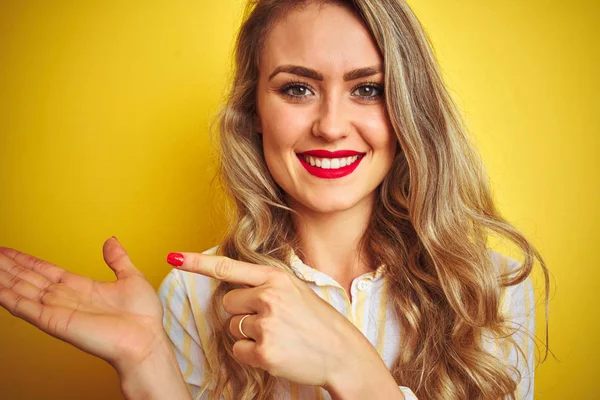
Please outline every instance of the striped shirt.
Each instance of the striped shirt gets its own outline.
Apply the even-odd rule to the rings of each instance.
[[[211,297],[218,283],[216,279],[180,270],[174,269],[165,277],[159,288],[159,296],[164,308],[163,324],[171,343],[186,384],[194,400],[208,400],[207,388],[200,388],[204,375],[204,349],[208,345],[211,333],[206,318]],[[351,285],[351,302],[346,292],[335,280],[324,273],[308,266],[293,253],[290,267],[299,278],[305,280],[315,293],[334,307],[359,329],[377,350],[387,367],[391,369],[400,341],[401,330],[390,303],[383,267],[355,278]],[[487,338],[486,344],[487,350],[518,368],[522,378],[518,388],[517,399],[533,400],[533,342],[529,335],[517,333],[515,337],[527,357],[526,361],[516,350],[500,339]],[[534,331],[533,289],[529,279],[505,290],[502,296],[502,311],[517,327],[525,327],[530,332]],[[275,398],[288,400],[331,399],[329,393],[321,387],[301,385],[278,377],[280,391]],[[491,252],[494,263],[504,271],[509,271],[519,266],[518,262],[496,252]],[[409,388],[398,386],[407,400],[415,400],[415,396]],[[215,247],[203,253],[215,255]]]

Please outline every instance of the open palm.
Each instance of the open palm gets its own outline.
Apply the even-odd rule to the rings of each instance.
[[[104,243],[103,250],[104,260],[115,273],[117,280],[113,282],[102,282],[69,272],[53,264],[10,248],[0,247],[0,305],[16,316],[34,325],[46,333],[72,344],[82,350],[104,359],[117,368],[125,368],[136,365],[148,356],[166,340],[162,324],[162,306],[154,289],[139,270],[133,265],[125,250],[115,238],[110,238]]]

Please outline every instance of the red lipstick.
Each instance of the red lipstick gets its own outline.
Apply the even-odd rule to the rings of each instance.
[[[300,154],[321,158],[338,158],[366,154],[360,152],[349,150],[341,150],[330,152],[332,151],[317,149],[319,150],[312,150],[301,153]]]
[[[355,152],[357,151],[343,150],[334,152],[330,152],[326,150],[312,150],[302,153],[298,153],[297,156],[303,167],[312,175],[320,178],[329,179],[334,179],[343,177],[348,175],[354,171],[362,160],[365,153]],[[320,158],[339,158],[357,155],[359,156],[357,160],[349,165],[335,169],[326,169],[315,166],[313,166],[304,159],[303,155],[307,155]]]

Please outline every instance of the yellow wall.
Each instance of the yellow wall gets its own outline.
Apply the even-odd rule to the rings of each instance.
[[[198,1],[4,1],[0,2],[0,244],[28,252],[79,273],[107,281],[114,278],[102,259],[101,243],[114,233],[127,248],[134,262],[156,287],[170,268],[163,260],[168,251],[201,251],[215,244],[222,224],[207,217],[218,193],[210,189],[208,125],[225,86],[232,35],[241,15],[241,0]],[[538,369],[535,392],[543,399],[590,399],[595,397],[596,360],[600,359],[596,293],[600,264],[595,245],[599,238],[598,219],[599,81],[595,73],[598,65],[598,7],[594,1],[476,1],[412,0],[412,4],[431,35],[449,85],[465,115],[487,165],[501,210],[538,245],[553,272],[554,289],[550,315],[550,345],[560,362],[552,359]],[[118,377],[107,364],[54,339],[0,309],[0,397],[4,399],[96,399],[119,398]]]

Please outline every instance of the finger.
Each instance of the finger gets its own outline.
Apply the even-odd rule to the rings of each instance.
[[[30,300],[23,296],[18,294],[4,286],[0,285],[0,306],[4,308],[14,316],[19,318],[35,326],[44,332],[62,340],[72,343],[72,336],[80,331],[76,323],[77,315],[80,315],[77,308],[69,307],[54,306]],[[41,302],[45,302],[45,297],[52,294],[46,293]]]
[[[39,327],[43,330],[46,331],[39,325],[43,318],[44,314],[43,310],[48,307],[37,301],[32,300],[20,294],[1,284],[0,285],[0,305],[13,315]]]
[[[42,276],[15,263],[13,267],[8,272],[0,268],[0,284],[13,292],[17,295],[33,301],[47,305],[75,308],[79,307],[80,299],[76,292],[66,283],[53,283]]]
[[[103,256],[106,263],[114,272],[118,280],[125,279],[131,276],[139,276],[144,277],[144,275],[134,266],[125,249],[116,238],[113,236],[104,242],[103,249]]]
[[[172,265],[180,269],[212,277],[216,279],[244,285],[259,286],[267,282],[278,270],[274,267],[260,265],[234,260],[227,257],[185,252],[183,253],[170,253],[167,261]],[[184,257],[180,265],[173,260],[177,254],[179,254]]]
[[[8,274],[10,276],[17,276],[22,279],[41,289],[47,288],[52,282],[43,276],[31,270],[24,267],[17,263],[13,260],[7,257],[0,253],[0,258],[4,257],[4,260],[0,260],[0,273]]]
[[[259,314],[266,310],[264,309],[270,306],[269,300],[270,292],[263,287],[249,287],[251,288],[234,289],[229,291],[223,296],[222,303],[225,311],[232,315],[254,314],[253,313]]]
[[[45,288],[41,288],[25,279],[22,278],[23,273],[30,271],[20,266],[16,265],[16,267],[20,267],[20,270],[14,275],[1,269],[0,270],[0,285],[17,294],[23,296],[27,299],[39,302],[45,290],[50,284],[50,282],[46,280],[47,283]]]
[[[240,322],[246,315],[236,315],[231,318],[229,328],[234,337],[239,340],[244,339],[252,339],[256,341],[262,339],[262,338],[256,328],[256,319],[258,318],[256,314],[245,314],[249,316],[245,318],[242,323],[242,329],[248,338],[243,336],[240,329]]]
[[[48,306],[61,307],[65,308],[72,309],[82,310],[82,305],[81,298],[72,292],[68,287],[63,284],[55,284],[46,291],[41,294],[41,304]]]
[[[75,284],[85,283],[82,280],[88,279],[67,271],[49,262],[11,248],[0,247],[0,263],[5,265],[10,264],[11,267],[13,263],[9,259],[24,267],[37,273],[53,283],[72,282]]]
[[[248,365],[258,368],[264,369],[259,360],[256,354],[257,343],[251,340],[243,339],[235,342],[232,349],[234,357],[241,362]]]

